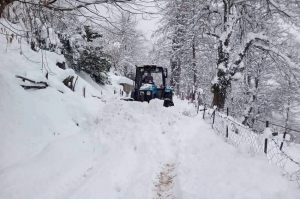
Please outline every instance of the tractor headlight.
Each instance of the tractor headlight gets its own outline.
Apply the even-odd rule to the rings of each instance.
[[[151,92],[149,91],[147,91],[147,95],[151,95]]]

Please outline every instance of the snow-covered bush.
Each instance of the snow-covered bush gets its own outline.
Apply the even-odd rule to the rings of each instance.
[[[108,55],[103,52],[103,48],[100,44],[99,40],[103,37],[95,30],[94,30],[89,26],[85,26],[82,30],[78,28],[77,33],[71,36],[65,34],[61,34],[60,38],[63,45],[62,53],[63,53],[67,61],[68,66],[78,72],[83,71],[89,74],[94,81],[101,84],[105,84],[109,83],[106,74],[110,69],[111,65]]]
[[[91,78],[96,82],[101,84],[105,84],[109,81],[107,77],[106,72],[108,72],[111,66],[109,61],[106,58],[103,52],[92,51],[88,52],[89,51],[84,51],[80,56],[78,60],[77,61],[77,67],[81,70],[90,74]]]

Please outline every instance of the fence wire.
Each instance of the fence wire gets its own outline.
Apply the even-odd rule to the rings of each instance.
[[[226,142],[236,147],[243,147],[248,152],[253,155],[259,154],[263,152],[262,136],[261,134],[255,134],[255,133],[251,131],[251,129],[244,126],[233,120],[233,118],[228,117],[225,115],[219,112],[215,112],[213,117],[215,117],[215,120],[213,126],[217,134],[222,136]]]
[[[300,160],[299,149],[300,145],[290,143],[279,139],[278,136],[267,136],[268,139],[266,149],[265,146],[265,135],[261,133],[254,132],[249,128],[236,121],[231,117],[221,113],[215,110],[206,110],[206,117],[202,117],[211,123],[212,127],[218,135],[222,137],[226,142],[236,147],[243,148],[243,150],[254,156],[266,152],[266,156],[269,162],[276,165],[282,169],[283,175],[287,177],[290,181],[295,181],[300,189]],[[281,141],[283,143],[283,147],[280,151]],[[293,156],[291,151],[295,151]]]
[[[270,136],[269,138],[267,154],[268,161],[278,166],[283,170],[283,174],[291,181],[295,181],[297,184],[299,188],[300,186],[300,163],[292,157],[285,152],[284,149],[280,151],[280,144],[277,139],[273,138],[275,137]]]

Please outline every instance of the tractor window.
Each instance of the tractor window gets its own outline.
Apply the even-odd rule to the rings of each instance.
[[[151,72],[151,76],[153,77],[153,81],[158,88],[160,88],[163,84],[162,74],[161,72],[155,73],[157,72]],[[146,73],[145,75],[144,73],[143,78],[148,75]]]
[[[158,85],[158,88],[163,85],[162,77],[162,73],[152,73],[153,79],[154,82],[157,87]]]

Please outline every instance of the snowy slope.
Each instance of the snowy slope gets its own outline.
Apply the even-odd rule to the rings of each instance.
[[[132,80],[129,79],[125,77],[117,76],[114,73],[110,72],[107,74],[110,81],[111,81],[111,85],[100,85],[93,81],[91,77],[86,73],[82,71],[81,72],[77,72],[76,74],[88,83],[95,89],[99,92],[100,92],[100,96],[101,96],[106,99],[107,97],[111,97],[114,95],[114,91],[119,94],[120,94],[120,90],[123,90],[123,86],[120,85],[120,83],[123,83],[132,84]],[[118,96],[119,95],[115,96],[115,97],[119,97]],[[120,97],[122,97],[123,96],[119,96]],[[105,96],[102,96],[103,95]]]
[[[90,120],[92,111],[89,105],[93,102],[103,104],[91,97],[91,94],[99,95],[98,91],[82,79],[78,79],[78,83],[75,89],[75,93],[63,85],[62,79],[75,72],[71,70],[63,71],[56,66],[56,61],[63,61],[63,57],[53,53],[38,53],[33,51],[23,42],[21,46],[22,50],[22,55],[19,54],[20,46],[18,41],[14,41],[9,46],[0,45],[0,55],[1,63],[0,84],[2,93],[0,102],[0,125],[1,129],[0,150],[0,169],[3,169],[34,156],[41,152],[42,149],[50,142],[58,139],[62,139],[80,132],[79,125],[86,120]],[[35,91],[29,90],[25,91],[20,85],[25,83],[16,78],[15,75],[20,75],[38,81],[45,81],[50,85],[47,89],[43,89]],[[46,72],[45,67],[42,71],[42,58],[47,57],[47,68],[49,72],[49,79],[47,80],[45,76]],[[87,99],[82,98],[82,88],[87,87]],[[0,39],[1,44],[7,43],[3,36]],[[58,92],[63,90],[64,94]]]
[[[46,53],[48,67],[51,71],[48,81],[45,77],[46,70],[41,70],[41,53],[32,52],[24,43],[22,47],[23,55],[18,54],[19,43],[15,42],[7,47],[0,46],[1,71],[0,76],[1,97],[0,104],[0,199],[24,198],[37,199],[67,198],[82,199],[108,199],[123,198],[127,199],[180,198],[185,199],[204,198],[217,199],[221,198],[270,199],[288,198],[295,199],[299,198],[300,190],[281,176],[280,170],[275,166],[269,165],[263,157],[250,157],[222,141],[201,118],[186,101],[175,100],[175,107],[165,109],[159,99],[146,103],[121,101],[119,94],[114,95],[113,90],[118,91],[120,78],[114,77],[113,85],[101,87],[96,84],[85,74],[80,74],[74,93],[60,82],[64,77],[75,73],[70,70],[63,71],[55,66],[56,61],[62,61],[63,57],[53,53]],[[20,85],[21,81],[15,78],[15,74],[49,82],[50,87],[42,90],[24,90]],[[85,99],[82,93],[84,86],[87,91]],[[99,96],[107,100],[101,100],[91,95]],[[0,37],[0,43],[5,43],[4,38]],[[28,56],[36,62],[27,61]]]

